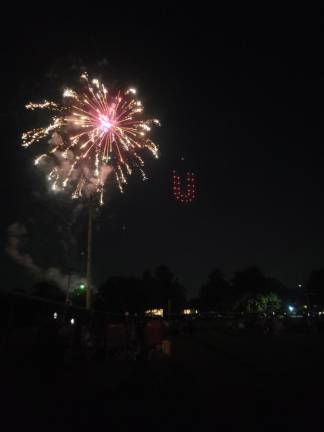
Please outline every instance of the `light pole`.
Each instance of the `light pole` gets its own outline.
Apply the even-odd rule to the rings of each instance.
[[[91,309],[92,294],[91,275],[91,271],[92,249],[92,219],[93,215],[92,200],[90,200],[89,208],[88,225],[87,246],[87,273],[86,278],[87,276],[86,297],[86,309],[89,310]]]
[[[66,297],[65,301],[67,305],[69,304],[70,300],[70,294],[71,278],[71,270],[69,267],[67,278],[67,286]]]
[[[307,303],[308,311],[309,314],[310,312],[310,300],[308,290],[306,287],[305,290],[304,288]],[[298,285],[298,288],[302,289],[303,287],[303,286],[300,282]]]

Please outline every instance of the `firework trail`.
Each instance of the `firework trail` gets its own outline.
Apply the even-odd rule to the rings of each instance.
[[[39,155],[35,160],[36,165],[42,164],[48,171],[47,175],[53,190],[68,190],[73,198],[77,198],[95,193],[99,196],[100,203],[103,204],[104,185],[109,174],[113,172],[121,192],[128,176],[137,168],[145,181],[143,150],[147,149],[158,159],[158,149],[154,142],[148,137],[152,125],[159,125],[158,119],[146,119],[143,114],[143,105],[136,97],[136,90],[131,88],[124,92],[109,90],[97,79],[90,80],[86,73],[81,75],[81,86],[79,90],[67,88],[63,91],[63,103],[47,101],[40,103],[30,103],[26,105],[27,109],[32,111],[37,109],[48,110],[51,115],[50,123],[46,127],[34,129],[22,134],[22,147],[27,147],[49,137],[50,148],[48,152]]]

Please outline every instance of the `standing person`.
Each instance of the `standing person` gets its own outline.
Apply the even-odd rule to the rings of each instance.
[[[163,331],[162,322],[159,320],[151,320],[147,322],[144,330],[144,334],[146,353],[149,360],[151,358],[154,351],[161,351],[162,347]]]
[[[127,328],[124,322],[113,322],[108,324],[106,332],[106,357],[123,358],[127,355],[128,339],[128,335]]]
[[[271,326],[271,330],[272,334],[277,335],[282,331],[283,327],[282,322],[277,318],[279,317],[274,316],[272,319]]]
[[[88,324],[89,325],[84,325],[82,328],[81,335],[82,345],[85,357],[89,360],[91,357],[93,352],[94,344],[94,340],[92,330],[90,325]]]
[[[133,360],[136,360],[139,354],[140,349],[139,344],[139,338],[137,330],[137,327],[135,322],[129,322],[128,331],[128,353],[129,357]]]
[[[163,337],[162,342],[162,351],[165,356],[170,357],[171,355],[171,348],[172,346],[170,338],[170,324],[168,321],[164,321],[163,335],[161,336]]]
[[[262,331],[264,335],[268,335],[270,331],[270,326],[269,319],[264,315],[262,315],[260,320],[261,324]]]
[[[82,342],[81,337],[82,339],[82,328],[79,322],[74,326],[73,338],[72,343],[72,351],[73,359],[79,359],[81,356]]]
[[[137,359],[144,360],[145,360],[146,356],[146,352],[145,333],[145,323],[144,319],[139,319],[136,323],[136,330],[138,341],[138,354]]]
[[[70,361],[72,357],[72,346],[74,330],[72,325],[68,322],[65,322],[61,328],[58,333],[59,334],[60,342],[63,352],[63,357],[64,361]]]

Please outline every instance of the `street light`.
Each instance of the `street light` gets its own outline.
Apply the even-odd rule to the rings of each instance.
[[[309,309],[310,310],[311,308],[309,292],[307,286],[307,284],[305,288],[303,286],[300,282],[298,285],[297,285],[299,289],[300,289],[304,288],[304,290],[307,303],[306,307],[304,306],[305,309]]]

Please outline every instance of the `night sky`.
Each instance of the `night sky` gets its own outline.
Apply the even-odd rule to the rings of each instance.
[[[95,28],[81,25],[81,17],[46,23],[36,30],[28,31],[28,21],[2,34],[2,101],[0,112],[2,129],[1,234],[1,268],[5,288],[26,287],[32,283],[27,271],[17,265],[4,252],[8,226],[15,221],[25,224],[29,235],[24,248],[41,267],[58,266],[64,271],[66,265],[60,233],[76,212],[75,205],[60,195],[48,191],[45,177],[33,164],[34,151],[19,148],[21,132],[34,126],[35,117],[24,110],[24,103],[59,96],[64,86],[78,80],[80,67],[85,66],[88,72],[116,85],[136,87],[147,112],[161,119],[162,127],[153,134],[162,156],[157,161],[148,154],[146,168],[149,181],[143,183],[139,174],[130,178],[124,195],[119,194],[114,184],[108,184],[105,207],[96,216],[94,242],[94,278],[97,286],[111,275],[140,275],[147,268],[167,264],[193,295],[214,267],[221,268],[229,278],[234,271],[256,264],[268,275],[279,279],[290,288],[306,278],[311,270],[324,267],[324,186],[320,104],[323,47],[319,11],[240,11],[221,14],[194,10],[178,11],[156,8],[151,17],[117,18]],[[172,169],[195,171],[197,178],[197,198],[191,205],[181,205],[172,198]],[[77,214],[72,230],[75,237],[73,265],[76,272],[84,273],[85,213],[82,209]]]

